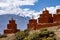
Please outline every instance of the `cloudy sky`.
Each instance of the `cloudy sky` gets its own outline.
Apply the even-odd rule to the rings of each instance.
[[[14,14],[27,17],[28,16],[29,17],[34,16],[36,18],[38,17],[38,13],[39,15],[43,9],[46,8],[51,12],[49,13],[54,13],[52,14],[56,13],[54,12],[56,9],[60,9],[60,0],[0,0],[0,15],[7,14]]]
[[[35,19],[38,18],[39,15],[40,14],[42,13],[43,10],[44,10],[45,8],[47,8],[47,10],[49,10],[50,13],[55,14],[56,11],[56,9],[60,9],[60,0],[0,0],[0,14],[1,16],[0,16],[0,33],[2,33],[3,31],[7,26],[6,25],[7,25],[7,23],[10,17],[10,15],[4,15],[4,14],[15,14],[15,16],[14,17],[15,19],[18,19],[18,20],[16,20],[17,21],[17,24],[19,29],[20,28],[20,29],[25,29],[27,27],[27,22],[29,21],[24,19],[24,18],[21,17],[26,17],[27,18],[27,17],[30,17],[31,18],[33,15]],[[18,16],[16,17],[16,16]],[[23,26],[22,25],[23,24]],[[3,15],[3,16],[2,16]]]

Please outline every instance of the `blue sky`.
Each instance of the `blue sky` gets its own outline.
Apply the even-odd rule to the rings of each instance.
[[[28,21],[28,20],[24,20],[24,18],[23,19],[20,18],[22,15],[23,17],[30,17],[30,18],[33,16],[34,16],[35,19],[37,19],[39,14],[41,14],[42,10],[44,10],[45,8],[47,8],[47,10],[49,10],[49,12],[51,12],[53,15],[57,9],[60,9],[60,0],[0,0],[0,16],[5,15],[5,14],[9,14],[9,15],[3,16],[3,17],[6,17],[6,20],[2,19],[2,17],[1,17],[0,22],[2,22],[0,24],[2,23],[3,26],[2,26],[2,29],[0,29],[0,31],[2,31],[2,33],[6,26],[5,26],[10,18],[10,16],[9,16],[11,14],[17,15],[17,18],[14,16],[15,19],[16,19],[19,29],[25,29],[27,27],[27,22],[26,21]],[[21,24],[25,24],[25,25],[21,26]],[[6,16],[8,16],[9,18],[6,17]],[[23,23],[22,20],[24,20]],[[19,22],[21,21],[22,23]],[[20,21],[17,20],[20,20]],[[18,17],[19,16],[19,17]],[[7,20],[8,19],[8,20]],[[6,21],[7,21],[7,22]],[[0,33],[1,33],[1,32]]]
[[[43,8],[50,7],[57,7],[55,6],[60,5],[60,0],[37,0],[39,1],[34,4],[36,5],[29,5],[21,6],[22,9],[27,8],[31,9],[29,10],[34,10],[39,11],[43,9]]]
[[[21,16],[23,16],[27,17],[27,16],[31,18],[33,15],[36,19],[40,13],[41,13],[44,8],[46,8],[50,11],[48,12],[55,13],[56,9],[60,9],[60,0],[0,0],[0,15],[7,14],[13,14]],[[53,12],[53,10],[54,10],[54,11]]]

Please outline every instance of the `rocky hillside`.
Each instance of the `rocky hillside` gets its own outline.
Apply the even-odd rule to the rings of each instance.
[[[8,34],[7,37],[1,38],[0,39],[1,40],[15,40],[16,39],[17,40],[18,39],[25,38],[23,40],[29,39],[27,40],[33,40],[30,38],[33,38],[35,40],[34,38],[35,38],[39,39],[40,38],[41,39],[40,37],[42,36],[38,36],[41,34],[44,35],[48,34],[48,35],[52,36],[49,34],[47,33],[53,32],[52,35],[54,32],[54,38],[53,35],[51,39],[55,38],[57,39],[55,40],[59,40],[60,38],[60,26],[55,26],[55,27],[43,28],[42,28],[39,30],[29,30],[31,31],[28,30],[22,31],[15,34]],[[45,37],[47,36],[45,36],[43,37],[42,38],[47,40],[48,39],[50,39],[50,37],[49,36],[46,38]],[[17,39],[15,38],[17,37]],[[47,30],[46,31],[46,29],[47,29]],[[38,38],[37,38],[37,37],[38,37]]]

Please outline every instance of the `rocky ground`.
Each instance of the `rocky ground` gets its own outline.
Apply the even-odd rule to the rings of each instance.
[[[14,40],[14,36],[15,38],[14,34],[8,34],[7,37],[3,38],[0,38],[0,40]]]
[[[56,27],[58,26],[54,27],[49,27],[48,30],[53,30],[55,34],[56,39],[59,40],[60,40],[60,29],[57,27],[60,27],[60,26]],[[14,34],[8,34],[6,38],[0,38],[0,40],[14,40],[15,36]],[[39,30],[36,30],[35,32],[39,32]],[[34,31],[32,31],[29,33],[32,33],[33,32],[34,34]]]

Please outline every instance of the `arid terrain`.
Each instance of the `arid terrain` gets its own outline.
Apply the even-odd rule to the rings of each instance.
[[[48,30],[53,31],[54,31],[54,32],[56,39],[56,40],[60,40],[60,30],[59,26],[55,26],[57,27],[51,27],[47,28]],[[7,37],[3,38],[0,38],[0,40],[14,40],[15,38],[15,34],[8,34]],[[34,30],[29,32],[31,34],[32,34],[36,32],[39,32],[39,30]],[[43,29],[43,28],[42,27],[42,29]]]

